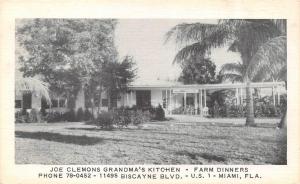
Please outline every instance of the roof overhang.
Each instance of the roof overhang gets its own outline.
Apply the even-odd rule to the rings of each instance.
[[[175,90],[179,90],[184,91],[184,90],[188,91],[190,90],[205,89],[209,90],[209,89],[213,90],[228,89],[242,88],[246,88],[246,83],[223,83],[219,84],[202,84],[182,85],[129,85],[128,88],[132,90],[143,90],[156,89],[167,90],[165,89],[171,90],[169,89]],[[284,87],[285,86],[285,82],[252,82],[251,84],[250,82],[250,87],[255,88],[270,88],[280,86]]]

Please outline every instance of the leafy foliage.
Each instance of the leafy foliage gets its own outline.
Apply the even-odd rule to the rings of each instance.
[[[216,65],[208,58],[195,58],[191,60],[189,60],[181,64],[182,68],[182,72],[179,78],[179,81],[181,81],[185,84],[203,84],[216,83],[215,74]]]
[[[127,89],[127,85],[131,82],[132,82],[136,75],[135,63],[132,56],[125,56],[122,61],[123,62],[107,62],[103,63],[103,65],[101,75],[99,79],[102,85],[108,93],[109,99],[109,108],[110,108],[115,104],[119,94],[126,91]]]
[[[239,52],[242,60],[241,64],[228,64],[223,67],[223,79],[230,79],[234,81],[242,81],[247,83],[246,93],[247,113],[246,125],[254,125],[254,118],[253,101],[250,88],[250,81],[258,79],[261,80],[268,80],[271,78],[280,78],[277,76],[285,76],[286,70],[286,20],[256,19],[228,19],[226,20],[220,20],[216,25],[196,23],[192,24],[180,24],[171,29],[166,35],[166,41],[174,38],[175,42],[179,44],[185,43],[185,45],[177,54],[175,57],[174,62],[181,63],[194,56],[201,55],[203,58],[209,54],[211,49],[214,48],[224,46],[229,44],[229,50],[235,52]],[[268,74],[262,75],[261,76],[262,70]],[[273,65],[276,67],[270,67],[266,70],[266,66],[271,66]]]
[[[85,120],[84,119],[84,113],[82,108],[79,108],[77,111],[76,116],[76,120],[79,121]]]
[[[75,98],[78,91],[94,77],[98,77],[94,73],[99,73],[103,62],[116,61],[117,53],[114,44],[114,31],[116,24],[116,20],[106,19],[26,19],[17,20],[16,34],[18,43],[24,50],[18,59],[21,66],[21,70],[25,77],[32,77],[38,75],[46,82],[50,84],[50,90],[64,95],[69,98]]]
[[[15,82],[15,89],[17,94],[26,91],[35,93],[45,98],[49,103],[51,102],[49,92],[49,85],[46,83],[42,81],[35,78],[29,77],[25,77],[27,78],[17,78]]]

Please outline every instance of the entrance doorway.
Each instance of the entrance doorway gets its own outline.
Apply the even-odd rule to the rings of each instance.
[[[151,91],[149,90],[137,90],[136,93],[136,104],[138,108],[146,107],[150,107],[151,105]]]

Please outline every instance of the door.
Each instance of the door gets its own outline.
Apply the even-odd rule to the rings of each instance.
[[[23,96],[23,109],[31,109],[32,101],[32,94],[30,93],[24,93]]]
[[[149,90],[137,90],[136,93],[136,104],[138,108],[149,107],[151,106],[151,91]]]

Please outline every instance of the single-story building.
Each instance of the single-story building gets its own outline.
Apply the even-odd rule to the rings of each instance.
[[[131,107],[135,106],[138,108],[161,105],[165,111],[166,114],[171,114],[179,108],[183,109],[183,112],[187,114],[204,115],[208,114],[207,102],[210,101],[210,94],[219,90],[229,89],[234,91],[235,95],[235,102],[237,105],[242,104],[245,100],[245,93],[246,83],[232,83],[208,84],[199,85],[201,84],[186,85],[176,82],[157,80],[158,81],[145,82],[141,83],[137,82],[130,84],[127,92],[120,95],[117,101],[117,107]],[[68,100],[57,95],[52,95],[52,105],[48,107],[39,95],[31,93],[24,93],[21,95],[16,95],[15,107],[20,109],[22,108],[29,109],[34,108],[39,109],[43,106],[52,110],[64,111],[68,110],[66,105]],[[280,98],[281,94],[286,93],[284,82],[253,82],[250,87],[254,88],[261,89],[261,93],[267,94],[271,94],[273,98],[273,105],[280,104]],[[79,108],[85,109],[84,93],[81,89],[77,95],[75,106],[75,111]],[[103,91],[100,110],[108,110],[108,102],[106,93]]]

